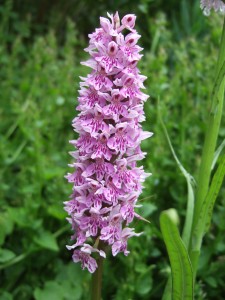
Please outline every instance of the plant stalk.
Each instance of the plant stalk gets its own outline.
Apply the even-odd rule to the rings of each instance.
[[[91,297],[91,300],[101,300],[101,296],[102,282],[102,277],[103,263],[103,259],[104,258],[100,257],[97,262],[98,263],[98,267],[94,274],[93,272],[92,279]]]
[[[200,167],[199,174],[197,192],[196,197],[196,201],[193,226],[195,226],[198,219],[199,213],[201,209],[202,204],[205,198],[208,191],[210,179],[211,171],[212,164],[219,130],[222,114],[223,109],[224,87],[224,79],[221,85],[217,94],[212,95],[213,99],[212,100],[207,129],[205,139]],[[217,64],[216,69],[216,74],[215,78],[217,78],[221,67],[225,59],[225,23],[224,21],[222,35]]]
[[[103,262],[104,258],[100,256],[99,257],[97,260],[98,267],[94,273],[92,274],[91,291],[91,300],[101,300],[102,282],[103,266]],[[102,243],[100,240],[99,247],[97,247],[101,250],[105,250],[102,248],[104,248]]]
[[[211,174],[212,166],[217,139],[218,137],[221,120],[223,110],[224,92],[225,81],[224,77],[217,92],[212,94],[212,99],[208,122],[203,150],[199,173],[198,184],[196,196],[196,200],[194,214],[194,218],[192,226],[192,240],[190,252],[190,257],[192,262],[194,277],[195,278],[197,270],[198,264],[203,235],[204,233],[196,235],[195,229],[201,212],[202,206],[209,189]],[[215,78],[217,78],[225,60],[225,21],[224,21],[219,53],[216,68],[216,74]]]

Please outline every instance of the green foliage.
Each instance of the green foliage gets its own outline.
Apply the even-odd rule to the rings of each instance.
[[[138,14],[137,22],[145,47],[143,60],[140,65],[141,70],[148,78],[146,84],[147,91],[151,96],[145,107],[146,116],[145,129],[154,132],[154,137],[148,141],[144,141],[142,147],[148,154],[144,162],[146,171],[154,173],[146,182],[144,191],[140,201],[143,205],[138,212],[152,223],[135,221],[136,232],[145,232],[140,237],[131,239],[129,246],[131,253],[127,258],[121,254],[114,258],[108,254],[104,265],[103,288],[103,299],[123,300],[128,299],[160,299],[170,271],[159,225],[159,213],[169,207],[177,207],[183,225],[186,206],[186,182],[173,159],[161,126],[157,101],[160,96],[160,110],[174,148],[184,168],[196,177],[203,140],[206,118],[210,104],[208,100],[211,93],[221,26],[221,19],[215,15],[207,20],[202,16],[196,1],[193,7],[182,1],[182,5],[188,5],[182,8],[179,1],[111,1],[107,9],[104,1],[97,1],[96,9],[87,9],[93,6],[93,1],[71,1],[66,3],[59,1],[54,5],[47,1],[40,8],[37,0],[31,8],[29,1],[24,1],[19,8],[17,1],[6,1],[5,5],[0,5],[0,88],[1,92],[0,107],[0,276],[0,300],[18,299],[22,300],[61,299],[88,299],[90,275],[71,262],[71,254],[64,246],[69,243],[70,227],[65,220],[66,214],[63,210],[63,201],[67,200],[70,193],[70,187],[62,177],[70,169],[66,167],[70,160],[68,153],[72,149],[67,140],[77,138],[70,124],[76,113],[75,109],[80,76],[87,74],[88,70],[79,63],[85,59],[83,49],[87,45],[86,36],[98,23],[99,15],[106,15],[107,10],[111,11],[120,8],[121,15],[128,10]],[[223,299],[224,295],[225,276],[223,268],[225,246],[224,197],[224,187],[222,187],[221,196],[215,207],[210,232],[206,237],[203,247],[203,254],[200,259],[200,270],[195,293],[197,299]],[[225,136],[224,118],[219,139],[221,144]],[[68,16],[77,22],[71,21]],[[187,14],[184,20],[183,14]]]
[[[196,248],[200,248],[202,239],[205,234],[209,229],[211,222],[211,221],[213,210],[214,205],[222,184],[224,179],[225,173],[225,155],[223,155],[220,162],[218,167],[214,175],[207,195],[202,205],[201,211],[195,230],[193,234],[195,239],[198,235],[199,236],[198,240],[196,243]]]
[[[180,236],[177,226],[177,215],[174,216],[175,212],[174,209],[170,209],[162,212],[160,216],[160,225],[163,236],[167,249],[170,261],[171,266],[172,280],[172,299],[175,300],[193,300],[193,274],[191,262],[189,257],[187,248],[186,248],[184,243]],[[171,299],[171,295],[169,294],[167,299]]]
[[[185,169],[182,165],[177,156],[174,150],[170,139],[165,125],[162,119],[160,112],[159,113],[159,118],[162,125],[163,130],[167,139],[169,147],[176,162],[181,172],[185,178],[187,183],[187,205],[185,223],[184,225],[182,239],[186,247],[188,248],[190,243],[192,225],[194,210],[194,188],[195,182],[193,178]]]

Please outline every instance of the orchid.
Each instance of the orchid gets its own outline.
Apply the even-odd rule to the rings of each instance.
[[[74,170],[66,176],[68,182],[73,183],[73,192],[70,200],[65,202],[65,209],[69,216],[69,220],[75,233],[72,238],[76,242],[71,246],[67,246],[68,250],[73,250],[73,262],[81,262],[82,268],[87,268],[92,274],[97,268],[96,255],[106,258],[104,250],[108,244],[114,256],[121,252],[128,256],[127,241],[131,236],[139,236],[141,233],[135,233],[134,228],[128,227],[135,217],[140,218],[135,212],[139,195],[142,191],[144,179],[151,174],[144,173],[143,167],[137,167],[136,162],[143,159],[145,155],[140,148],[141,141],[151,136],[153,133],[143,131],[141,124],[145,119],[143,108],[144,103],[149,97],[140,90],[144,88],[145,76],[141,75],[137,65],[142,56],[139,52],[143,49],[137,45],[140,36],[134,28],[136,17],[132,13],[123,17],[121,23],[118,13],[114,15],[108,14],[109,19],[101,17],[100,21],[101,27],[96,29],[94,33],[89,35],[90,41],[89,46],[84,50],[90,54],[90,59],[81,63],[91,68],[91,74],[81,78],[77,109],[79,113],[72,123],[74,129],[79,135],[78,139],[69,142],[76,148],[71,154],[76,161],[70,165]],[[103,246],[99,247],[100,241]],[[124,35],[123,30],[128,33]]]

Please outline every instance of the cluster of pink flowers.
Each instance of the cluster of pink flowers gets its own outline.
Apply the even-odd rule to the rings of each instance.
[[[200,6],[206,16],[210,15],[210,11],[213,9],[215,12],[219,12],[223,14],[225,14],[225,5],[223,1],[221,0],[201,0],[200,2]]]
[[[90,34],[90,45],[85,50],[90,54],[91,58],[83,64],[91,68],[92,72],[86,77],[81,79],[77,110],[81,112],[76,116],[72,123],[75,131],[79,133],[79,138],[70,142],[77,149],[70,154],[75,158],[75,162],[71,165],[75,170],[66,176],[69,182],[73,183],[73,191],[70,201],[65,202],[65,209],[70,216],[69,220],[75,233],[72,238],[76,242],[71,246],[66,246],[69,250],[73,249],[73,262],[81,262],[82,268],[86,268],[92,273],[97,269],[97,263],[92,254],[94,252],[103,257],[107,256],[102,249],[98,249],[98,243],[111,246],[113,256],[122,251],[128,256],[127,243],[128,238],[140,235],[140,233],[135,233],[133,228],[128,227],[135,217],[142,218],[134,211],[139,196],[142,191],[142,184],[148,175],[143,171],[143,166],[137,167],[136,162],[143,159],[145,155],[140,148],[140,142],[153,134],[143,131],[140,123],[145,120],[143,105],[148,96],[139,90],[144,88],[143,82],[147,78],[141,75],[137,65],[142,56],[139,52],[143,49],[136,44],[140,37],[134,28],[136,16],[131,13],[123,17],[121,23],[117,12],[114,16],[108,14],[110,19],[100,17],[101,28],[97,28],[94,33]],[[121,34],[124,29],[126,35]]]

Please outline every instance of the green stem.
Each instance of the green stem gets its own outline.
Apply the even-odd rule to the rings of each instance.
[[[13,265],[25,259],[31,252],[29,251],[27,252],[22,254],[16,257],[8,262],[4,263],[5,264],[0,265],[0,270],[4,269]]]
[[[70,229],[69,228],[68,224],[64,226],[58,230],[54,233],[53,234],[53,235],[56,239],[58,237],[65,232],[66,232]]]
[[[97,262],[98,263],[98,267],[94,274],[92,276],[92,287],[91,296],[91,300],[101,300],[101,296],[102,282],[102,277],[103,263],[103,259],[104,258],[100,257]]]
[[[209,189],[212,165],[220,126],[223,109],[224,91],[224,87],[225,83],[224,79],[223,79],[217,92],[212,94],[212,101],[209,116],[205,139],[200,167],[199,174],[197,191],[196,196],[196,201],[194,213],[194,218],[192,228],[192,245],[190,250],[190,254],[193,267],[194,277],[195,277],[197,271],[198,261],[203,236],[195,236],[195,229],[201,212],[202,206]],[[216,69],[216,74],[215,78],[217,79],[224,62],[225,58],[225,22],[224,22],[222,35],[217,64]]]
[[[95,272],[92,276],[91,289],[91,300],[101,300],[102,281],[103,266],[103,262],[104,258],[100,256],[97,260],[98,267]],[[104,251],[104,246],[102,242],[100,240],[98,249]]]
[[[198,186],[197,190],[195,211],[194,218],[194,226],[198,218],[201,207],[208,190],[211,172],[211,168],[219,130],[221,119],[223,107],[224,89],[224,79],[218,90],[218,93],[213,94],[213,97],[209,117],[204,146],[203,151],[202,158],[200,166],[199,175]],[[217,78],[221,67],[223,64],[225,57],[225,24],[224,22],[222,36],[218,59],[216,69],[216,78]]]

